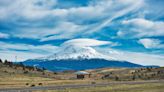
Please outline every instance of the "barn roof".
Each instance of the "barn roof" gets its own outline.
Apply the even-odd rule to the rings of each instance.
[[[84,71],[77,71],[79,72],[75,72],[75,74],[90,74],[88,72]]]

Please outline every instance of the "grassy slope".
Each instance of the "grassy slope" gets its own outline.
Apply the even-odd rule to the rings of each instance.
[[[39,86],[39,83],[41,83],[44,85],[42,86],[55,85],[73,84],[87,84],[93,82],[91,81],[95,81],[97,83],[105,82],[109,82],[113,80],[110,78],[105,79],[103,80],[99,77],[97,77],[93,76],[93,78],[85,80],[75,80],[70,78],[75,77],[75,74],[71,73],[61,73],[55,74],[52,72],[44,72],[44,76],[43,73],[43,72],[34,71],[30,71],[26,74],[24,74],[24,70],[18,68],[18,69],[1,64],[0,65],[0,88],[9,88],[14,87],[12,88],[19,87],[28,87],[34,84],[35,86]],[[124,79],[126,75],[130,76],[132,75],[131,73],[129,74],[130,71],[133,71],[137,69],[124,69],[118,68],[120,69],[116,69],[104,68],[106,69],[101,69],[91,70],[89,71],[96,75],[97,73],[106,74],[110,74],[112,71],[112,75],[110,76],[116,76],[116,75],[124,77],[121,79]],[[155,69],[150,72],[146,72],[142,71],[138,73],[137,71],[136,75],[143,73],[149,75],[149,73],[156,73],[159,69]],[[164,79],[164,75],[163,73],[159,75],[161,76],[155,76],[155,78],[163,77]],[[162,70],[164,70],[164,68],[160,68],[161,71]],[[122,74],[124,75],[121,75]]]

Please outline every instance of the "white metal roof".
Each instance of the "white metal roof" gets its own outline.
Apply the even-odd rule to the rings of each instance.
[[[75,74],[90,74],[88,72],[84,71],[77,71],[79,72],[75,72]]]

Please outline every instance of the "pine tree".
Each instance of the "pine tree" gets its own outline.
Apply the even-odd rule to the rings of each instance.
[[[6,61],[5,59],[4,64],[6,64],[7,66],[8,63],[7,59]]]
[[[4,63],[3,62],[0,58],[0,63]]]

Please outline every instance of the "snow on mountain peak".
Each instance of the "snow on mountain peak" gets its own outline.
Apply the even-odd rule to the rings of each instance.
[[[56,52],[52,55],[47,57],[40,58],[38,59],[54,60],[69,59],[90,59],[97,58],[114,60],[114,58],[112,58],[99,52],[98,52],[93,48],[91,47],[96,46],[108,44],[111,42],[103,41],[96,40],[90,39],[86,39],[82,38],[84,39],[75,39],[67,41],[60,45],[60,46]]]
[[[82,47],[70,45],[71,46],[67,46],[63,48],[54,54],[48,57],[47,58],[51,60],[55,59],[59,60],[57,59],[79,59],[82,58],[80,59],[89,58],[95,58],[97,56],[101,55],[101,54],[97,52],[97,51],[90,47]]]
[[[82,47],[74,45],[69,45],[67,46],[63,46],[62,48],[52,55],[47,57],[43,57],[42,59],[54,60],[58,60],[65,59],[63,60],[68,59],[88,59],[97,58],[106,59],[108,58],[113,59],[113,58],[106,56],[98,52],[94,49],[92,47],[82,46]]]

